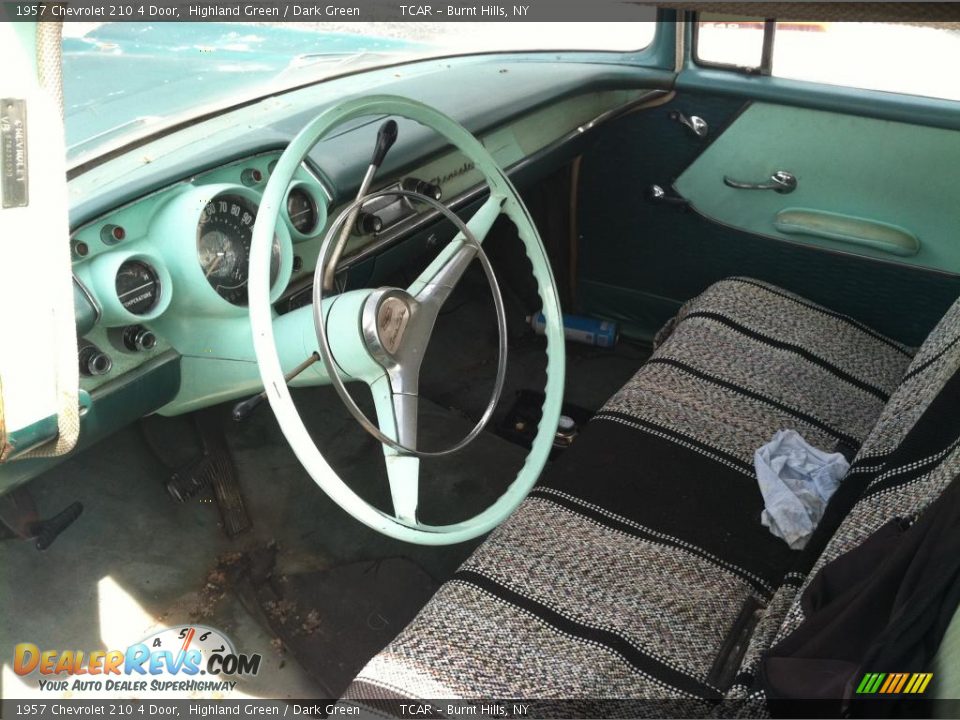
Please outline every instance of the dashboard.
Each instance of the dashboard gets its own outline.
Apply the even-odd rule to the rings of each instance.
[[[280,148],[222,163],[145,194],[74,228],[71,239],[78,298],[87,311],[79,321],[81,389],[93,394],[158,357],[177,357],[183,376],[178,393],[160,411],[174,415],[254,392],[259,381],[250,336],[247,302],[247,272],[252,230],[263,191],[281,154]],[[334,184],[329,178],[339,177],[329,162],[320,168],[313,152],[298,168],[289,186],[274,237],[270,270],[271,300],[278,316],[310,302],[313,275],[323,235],[335,213],[349,201],[354,178]],[[376,268],[390,268],[441,246],[455,231],[426,206],[388,197],[366,204],[353,227],[339,269],[364,283],[376,280]],[[605,91],[571,97],[522,115],[481,135],[481,140],[498,162],[515,175],[582,133],[597,116],[647,97],[650,91]],[[389,169],[374,183],[373,190],[396,188],[417,190],[464,212],[487,192],[479,173],[457,150],[427,147],[405,167]],[[371,124],[363,124],[335,137],[335,143],[355,134],[364,146]],[[398,247],[406,248],[397,260]]]
[[[520,188],[573,160],[595,126],[662,98],[673,79],[671,72],[585,63],[520,62],[466,57],[370,71],[320,83],[230,110],[67,173],[80,368],[81,426],[79,451],[148,413],[179,414],[250,395],[261,390],[246,304],[246,277],[251,228],[271,171],[290,139],[320,111],[355,93],[385,92],[415,98],[449,114],[474,133]],[[270,282],[276,329],[308,302],[322,236],[335,214],[353,199],[368,163],[380,117],[346,124],[313,148],[291,182],[275,233]],[[432,210],[397,200],[367,207],[353,230],[338,268],[353,287],[370,286],[442,245],[455,231]],[[471,162],[414,122],[400,120],[400,136],[370,190],[417,186],[462,215],[472,212],[487,192]],[[60,459],[29,459],[0,466],[0,489],[13,486],[48,469]],[[314,336],[277,345],[284,366],[301,362]]]

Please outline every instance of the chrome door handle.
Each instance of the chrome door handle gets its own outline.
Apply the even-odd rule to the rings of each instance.
[[[669,116],[671,119],[676,121],[687,128],[692,134],[701,139],[706,137],[709,131],[709,127],[706,121],[701,117],[694,115],[688,116],[678,111],[672,111]]]
[[[762,183],[752,183],[735,180],[728,176],[724,176],[723,181],[725,185],[736,189],[759,190],[772,190],[781,194],[788,194],[792,192],[797,188],[798,184],[797,178],[791,173],[783,170],[778,170],[771,175],[770,182]]]

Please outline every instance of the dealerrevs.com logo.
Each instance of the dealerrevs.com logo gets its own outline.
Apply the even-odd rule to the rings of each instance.
[[[260,670],[261,654],[238,654],[231,641],[218,630],[201,625],[162,630],[121,650],[94,651],[42,649],[32,642],[18,643],[14,650],[14,671],[25,678],[34,677],[40,690],[45,692],[96,695],[169,695],[222,693],[234,690],[240,677],[256,675]]]

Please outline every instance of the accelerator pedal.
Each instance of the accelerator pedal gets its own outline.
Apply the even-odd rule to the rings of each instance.
[[[144,420],[143,428],[148,443],[156,455],[172,472],[165,484],[170,497],[180,503],[186,502],[208,488],[212,490],[220,512],[223,528],[228,537],[233,537],[251,528],[252,522],[246,509],[236,469],[229,452],[223,429],[223,409],[212,408],[194,413],[190,423],[181,418],[165,418],[153,416]]]

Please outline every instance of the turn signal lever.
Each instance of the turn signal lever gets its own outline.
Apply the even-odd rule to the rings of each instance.
[[[382,124],[378,132],[375,149],[369,166],[359,188],[357,198],[362,198],[368,194],[370,186],[376,172],[382,164],[387,153],[397,139],[398,131],[398,126],[395,120],[388,120]],[[328,291],[333,289],[337,266],[349,236],[356,223],[360,208],[358,203],[344,224],[343,228],[336,244],[333,248],[323,274],[323,290]]]
[[[241,422],[247,419],[252,413],[266,398],[266,390],[235,405],[232,411],[232,416],[235,422]],[[294,368],[284,376],[285,381],[289,382],[320,359],[319,354],[315,352],[303,362]]]

